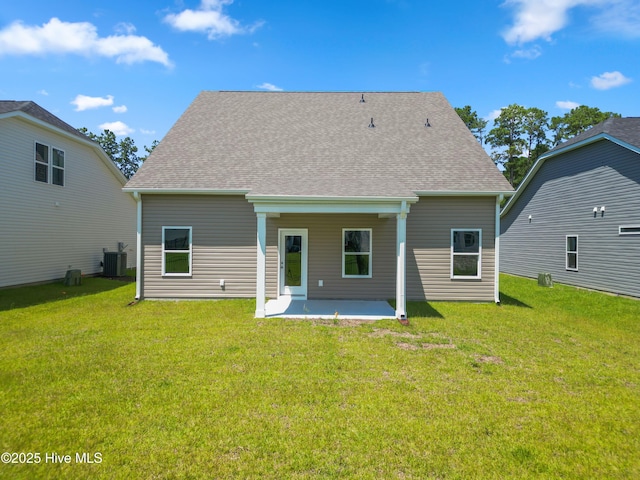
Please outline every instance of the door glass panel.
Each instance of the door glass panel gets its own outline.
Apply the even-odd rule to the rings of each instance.
[[[285,286],[294,287],[302,285],[302,236],[298,235],[285,235],[285,261],[284,265],[285,273]]]

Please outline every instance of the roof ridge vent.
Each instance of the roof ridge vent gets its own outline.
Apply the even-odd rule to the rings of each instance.
[[[374,120],[372,116],[371,119],[371,121],[368,127],[371,128],[375,128]]]
[[[425,127],[431,127],[431,125],[428,118],[426,120]]]
[[[359,102],[361,103],[365,103],[364,94],[363,95],[362,93],[361,98]]]

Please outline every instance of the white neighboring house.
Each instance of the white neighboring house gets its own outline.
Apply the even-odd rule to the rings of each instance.
[[[32,101],[0,101],[0,253],[0,287],[62,279],[68,269],[77,269],[88,275],[102,273],[103,251],[117,251],[119,242],[123,243],[128,266],[135,266],[136,224],[136,204],[131,195],[122,191],[126,178],[98,144]]]

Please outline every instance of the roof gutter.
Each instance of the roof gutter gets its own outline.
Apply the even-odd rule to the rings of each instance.
[[[251,190],[245,189],[187,189],[165,188],[140,188],[133,186],[135,187],[124,187],[123,191],[132,193],[136,192],[140,194],[156,194],[179,195],[246,195]]]
[[[495,191],[441,191],[435,190],[433,191],[415,191],[416,195],[421,196],[471,196],[475,197],[479,196],[494,197],[502,195],[505,197],[510,196],[515,194],[515,190]]]

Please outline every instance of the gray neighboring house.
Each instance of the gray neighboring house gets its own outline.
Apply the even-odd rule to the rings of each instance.
[[[540,273],[551,273],[554,281],[581,287],[640,297],[640,117],[611,118],[551,150],[539,159],[502,212],[501,271],[528,277],[535,277]]]
[[[0,101],[0,198],[3,206],[0,210],[0,243],[3,247],[0,253],[0,287],[49,281],[63,278],[68,268],[79,269],[84,274],[96,274],[102,272],[103,250],[117,251],[119,241],[128,246],[128,265],[135,265],[136,205],[132,195],[122,191],[126,178],[97,143],[32,101]]]
[[[197,97],[125,187],[138,200],[138,298],[256,298],[256,317],[265,317],[265,298],[386,300],[395,298],[397,318],[406,317],[406,300],[441,300],[498,301],[498,260],[499,204],[504,195],[512,194],[511,187],[441,93],[257,92],[204,91]]]

